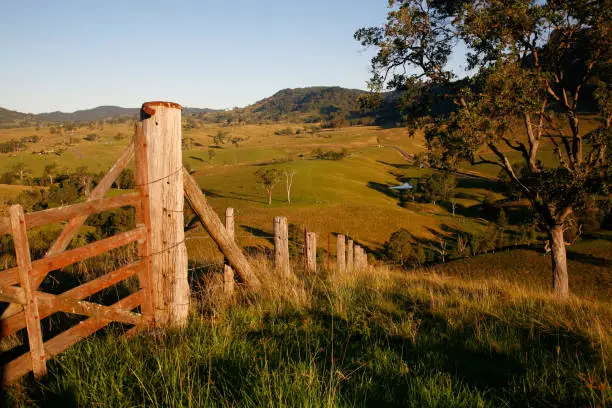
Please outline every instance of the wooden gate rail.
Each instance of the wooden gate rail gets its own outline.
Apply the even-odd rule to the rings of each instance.
[[[141,198],[140,193],[129,193],[113,197],[98,199],[81,203],[24,214],[26,225],[30,228],[36,228],[51,223],[69,220],[73,218],[109,210],[125,206],[135,206],[140,202]],[[0,217],[0,235],[11,233],[10,221],[10,217]]]
[[[48,360],[65,350],[76,343],[108,325],[112,321],[99,317],[93,317],[82,321],[76,325],[47,341],[43,344],[45,352],[45,360]],[[30,353],[25,353],[4,365],[2,372],[4,384],[12,383],[32,370],[32,361]],[[142,303],[143,294],[142,290],[135,293],[124,298],[110,306],[110,308],[120,310],[132,310]]]
[[[45,276],[48,272],[62,268],[120,247],[136,241],[145,239],[146,233],[146,227],[140,226],[135,229],[124,232],[108,238],[85,245],[81,247],[34,261],[31,264],[31,277]],[[0,285],[14,285],[19,283],[19,267],[15,267],[6,270],[0,271]]]
[[[92,191],[87,199],[88,202],[103,198],[106,193],[111,187],[114,181],[127,165],[134,156],[135,146],[132,141],[127,147],[116,162],[113,165]],[[68,223],[44,256],[49,256],[63,252],[84,222],[89,214],[82,214],[70,219]],[[10,304],[8,308],[3,312],[0,318],[6,318],[21,311],[21,306],[16,304]],[[41,276],[35,279],[33,287],[38,288],[46,276]]]
[[[69,298],[81,300],[118,283],[134,275],[142,269],[143,261],[139,260],[117,270],[87,282],[81,285],[60,294],[57,298]],[[25,328],[25,317],[23,311],[6,319],[0,320],[0,337],[8,336],[24,328]],[[39,311],[40,319],[43,319],[57,312],[58,308],[49,307],[45,304],[39,304]]]
[[[0,337],[11,335],[25,328],[28,335],[29,351],[2,366],[2,383],[7,385],[32,370],[37,378],[46,374],[46,361],[72,345],[114,321],[135,326],[129,332],[151,325],[154,317],[148,298],[153,289],[151,276],[147,271],[151,256],[149,231],[146,214],[148,195],[147,177],[141,173],[147,165],[146,155],[137,152],[136,177],[139,181],[138,192],[103,198],[115,179],[135,155],[135,149],[142,150],[142,144],[132,142],[92,192],[86,202],[25,214],[18,204],[10,208],[10,217],[0,217],[0,234],[12,233],[18,266],[0,272],[0,301],[9,302],[9,306],[0,317]],[[138,253],[142,258],[130,264],[57,295],[43,292],[37,289],[48,273],[135,242],[138,244]],[[64,250],[89,215],[125,206],[133,206],[136,210],[137,226],[133,229],[68,251]],[[60,221],[68,221],[62,232],[42,259],[31,261],[26,228],[34,228]],[[109,306],[83,300],[134,275],[138,275],[142,289]],[[57,312],[84,315],[86,319],[43,343],[40,320]],[[142,313],[136,313],[131,311],[140,306]]]
[[[134,156],[134,144],[132,141],[124,151],[120,157],[97,185],[91,192],[88,201],[92,201],[96,199],[101,199],[111,187],[115,180]],[[66,249],[72,239],[76,234],[87,218],[88,214],[84,214],[71,219],[62,232],[47,252],[46,256],[61,253]]]

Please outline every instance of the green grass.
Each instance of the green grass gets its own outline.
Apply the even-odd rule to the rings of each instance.
[[[146,332],[131,341],[117,336],[119,329],[77,344],[51,363],[49,375],[40,381],[26,380],[20,385],[7,389],[4,401],[7,406],[95,406],[99,407],[168,406],[309,406],[375,407],[398,406],[428,407],[571,406],[605,406],[612,402],[609,379],[611,308],[574,298],[568,303],[558,303],[545,294],[520,290],[514,286],[494,281],[464,281],[432,275],[399,273],[382,269],[355,276],[303,276],[291,282],[282,282],[265,272],[267,265],[259,265],[266,285],[259,296],[240,294],[234,303],[220,297],[213,284],[194,295],[194,312],[185,331]]]
[[[473,257],[456,260],[433,267],[435,273],[460,277],[467,280],[475,279],[492,278],[519,284],[526,288],[540,288],[545,291],[551,284],[551,256],[532,248],[530,249],[516,249],[502,250]],[[612,264],[610,246],[610,241],[601,239],[585,239],[576,244],[568,247],[567,251],[570,289],[574,294],[583,298],[604,301],[609,301],[612,297]]]

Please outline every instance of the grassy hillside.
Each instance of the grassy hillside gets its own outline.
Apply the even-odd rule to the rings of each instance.
[[[394,231],[404,227],[418,240],[432,247],[440,237],[449,240],[451,246],[458,232],[473,233],[485,231],[495,218],[482,212],[482,203],[485,198],[495,201],[505,199],[498,187],[484,180],[458,176],[458,215],[453,217],[449,206],[444,203],[432,204],[406,201],[387,188],[427,174],[430,170],[413,167],[392,145],[412,154],[424,151],[423,138],[418,132],[414,138],[409,138],[405,129],[368,126],[312,131],[312,126],[303,124],[287,124],[222,126],[211,124],[199,124],[196,128],[184,130],[183,136],[191,141],[184,153],[184,163],[192,169],[197,180],[218,213],[223,214],[226,207],[235,207],[238,243],[254,252],[264,252],[272,247],[273,218],[280,215],[287,216],[291,223],[318,233],[318,246],[325,252],[329,234],[342,233],[349,235],[377,256],[383,255],[385,243]],[[32,170],[32,176],[41,176],[45,165],[55,163],[61,168],[75,169],[83,165],[95,173],[107,170],[128,143],[133,129],[127,124],[106,124],[103,130],[77,129],[70,136],[50,133],[46,126],[37,131],[33,128],[9,129],[0,131],[0,142],[36,134],[42,137],[38,143],[28,144],[25,151],[1,155],[0,174],[22,161]],[[527,286],[549,281],[550,258],[539,252],[541,247],[505,251],[449,263],[445,273],[464,276],[474,273],[482,277],[504,275],[516,282],[519,275]],[[600,238],[595,245],[601,249],[597,255],[589,255],[590,243],[570,247],[570,280],[576,293],[601,299],[609,298],[612,287],[609,263],[612,259],[612,241]],[[262,168],[274,168],[296,172],[292,190],[292,205],[287,204],[284,179],[274,189],[272,206],[267,205],[265,192],[257,183],[254,172]],[[222,258],[213,242],[200,227],[188,232],[188,251],[193,262],[207,262]],[[313,149],[338,151],[346,147],[350,156],[340,161],[319,160],[312,157]],[[230,138],[248,139],[235,146],[228,143],[221,146],[212,146],[212,137],[219,132],[228,132]],[[492,178],[497,176],[498,169],[478,166],[465,169],[468,173]],[[522,220],[507,208],[513,228],[518,228]],[[90,132],[100,135],[96,142],[83,140]],[[61,150],[60,154],[31,154],[42,150]],[[332,234],[330,245],[331,253],[335,255],[335,240]],[[79,142],[68,145],[69,136]],[[117,134],[122,134],[124,139],[116,140]],[[10,186],[14,193],[20,186]]]
[[[267,273],[270,266],[260,261],[257,270],[265,285],[259,296],[241,294],[231,302],[221,296],[219,287],[194,276],[194,312],[186,329],[167,333],[152,330],[130,340],[119,337],[120,327],[78,344],[49,364],[49,375],[38,383],[31,380],[6,390],[2,401],[8,406],[229,406],[242,407],[281,406],[450,407],[549,406],[602,407],[612,403],[612,392],[607,377],[610,367],[612,315],[609,306],[575,299],[561,304],[538,291],[526,291],[510,284],[487,280],[467,281],[420,273],[409,274],[383,269],[352,275],[299,276],[287,282]]]
[[[368,92],[361,90],[341,88],[342,87],[315,87],[284,89],[271,96],[245,107],[229,111],[200,114],[198,117],[210,122],[255,123],[280,121],[314,123],[320,122],[329,127],[340,127],[347,123],[370,123],[396,122],[400,120],[396,107],[396,95],[390,93],[384,95],[380,106],[362,109],[360,98],[366,96]]]
[[[572,299],[560,304],[549,296],[550,260],[538,246],[509,248],[408,272],[379,267],[366,274],[336,277],[325,272],[307,277],[296,267],[298,277],[290,282],[279,282],[264,257],[272,247],[273,216],[285,215],[294,226],[317,232],[320,264],[324,267],[329,236],[333,263],[336,233],[348,234],[380,260],[390,235],[401,227],[409,231],[414,242],[435,247],[441,238],[453,244],[458,234],[482,232],[494,225],[495,217],[485,211],[483,200],[501,206],[503,191],[494,181],[498,171],[484,167],[466,167],[458,179],[458,209],[454,217],[447,203],[423,203],[401,196],[387,188],[429,174],[432,170],[414,167],[405,156],[424,151],[423,134],[408,137],[406,129],[365,126],[325,129],[302,123],[226,126],[197,122],[185,127],[183,158],[219,215],[228,207],[235,207],[237,242],[251,255],[266,286],[260,295],[240,293],[233,302],[221,297],[218,279],[222,258],[215,244],[200,227],[188,231],[186,243],[189,255],[194,306],[188,329],[164,334],[155,330],[128,341],[118,336],[125,328],[117,326],[71,348],[50,364],[50,375],[38,383],[30,379],[5,391],[1,403],[10,406],[298,406],[605,406],[612,401],[609,380],[612,317],[610,313],[612,241],[606,232],[580,240],[568,250]],[[45,165],[53,163],[70,172],[83,165],[93,172],[106,171],[130,141],[133,128],[127,124],[105,124],[103,129],[80,128],[68,133],[51,132],[49,126],[0,130],[0,142],[37,135],[42,139],[25,145],[25,150],[0,155],[0,174],[24,162],[36,178],[41,176]],[[47,282],[54,291],[61,280],[87,280],[130,259],[127,249],[120,257],[111,255],[55,273]],[[289,206],[283,181],[275,188],[271,206],[253,174],[262,167],[296,172]],[[31,233],[33,258],[39,258],[60,228],[56,225]],[[521,202],[504,203],[510,222],[508,237],[519,229]],[[5,202],[12,199],[28,186],[2,186],[0,192]],[[342,160],[321,160],[313,150],[348,152]],[[135,290],[133,280],[105,293],[105,297]],[[220,133],[239,142],[214,145],[212,137]],[[10,346],[23,344],[24,337],[9,337]],[[57,330],[57,320],[49,319],[44,328]],[[96,235],[96,225],[88,225],[83,231]],[[0,260],[10,266],[11,258],[3,253]],[[93,132],[98,136],[95,141],[84,140]]]

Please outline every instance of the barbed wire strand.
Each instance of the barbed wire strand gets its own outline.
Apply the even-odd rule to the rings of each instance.
[[[182,172],[183,168],[182,167],[178,169],[167,175],[152,181],[150,181],[146,183],[136,184],[133,186],[138,187],[139,187],[156,183],[162,181],[175,175],[181,172]]]

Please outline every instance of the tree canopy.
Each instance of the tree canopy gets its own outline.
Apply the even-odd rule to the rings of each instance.
[[[377,53],[372,60],[371,89],[380,91],[386,87],[404,92],[405,110],[412,113],[413,124],[425,127],[428,151],[427,158],[430,165],[453,169],[464,163],[497,165],[530,202],[548,235],[552,251],[553,286],[555,294],[566,298],[569,292],[564,233],[568,224],[577,218],[582,210],[600,197],[609,197],[608,186],[611,180],[609,143],[612,112],[610,74],[612,51],[612,1],[574,0],[485,0],[479,1],[423,0],[390,0],[387,22],[383,27],[361,28],[354,37],[365,46],[376,47]],[[452,51],[460,41],[466,44],[468,67],[476,73],[472,78],[459,80],[448,64]],[[457,106],[446,115],[427,119],[434,87],[445,89]],[[586,113],[598,115],[599,125],[587,131],[580,121]],[[545,151],[553,152],[555,160],[545,160]]]

